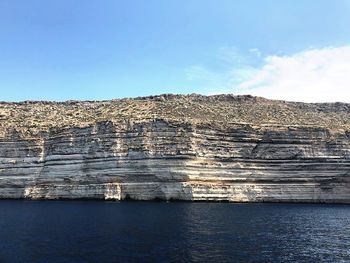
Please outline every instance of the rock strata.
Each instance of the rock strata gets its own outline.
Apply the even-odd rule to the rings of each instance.
[[[152,200],[156,199],[167,200],[257,202],[309,202],[350,203],[350,103],[319,103],[311,104],[269,100],[259,97],[226,95],[204,96],[195,94],[189,95],[167,95],[105,101],[75,101],[59,102],[29,101],[16,103],[0,102],[0,198],[57,199],[73,199],[78,198],[116,200]]]

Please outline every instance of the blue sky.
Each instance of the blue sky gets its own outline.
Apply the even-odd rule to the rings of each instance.
[[[350,80],[346,75],[350,60],[350,1],[332,0],[160,0],[0,0],[0,100],[18,101],[30,100],[107,99],[166,93],[192,93],[213,94],[220,93],[251,94],[280,99],[311,101],[350,101],[350,94],[347,90]],[[317,79],[323,75],[322,83]]]

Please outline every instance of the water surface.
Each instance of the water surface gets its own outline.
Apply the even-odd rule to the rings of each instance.
[[[123,202],[79,201],[4,201],[0,202],[0,262],[146,262],[302,262],[350,262],[350,206],[344,205],[269,204],[192,203]]]

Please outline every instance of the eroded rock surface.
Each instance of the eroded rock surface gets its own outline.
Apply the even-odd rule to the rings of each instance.
[[[350,104],[338,103],[311,104],[270,100],[249,96],[215,95],[210,97],[195,95],[164,95],[141,98],[106,101],[89,101],[0,103],[0,198],[59,199],[89,198],[119,200],[129,199],[142,200],[201,200],[245,202],[269,201],[274,202],[327,202],[350,203]]]

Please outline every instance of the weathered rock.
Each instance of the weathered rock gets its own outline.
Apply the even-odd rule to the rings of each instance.
[[[125,199],[146,200],[158,199],[167,200],[188,200],[250,202],[327,202],[350,203],[350,103],[310,104],[269,100],[250,96],[221,95],[208,97],[199,95],[162,95],[153,97],[95,102],[73,101],[60,103],[44,102],[0,103],[0,198],[59,199],[89,198],[121,200]]]

